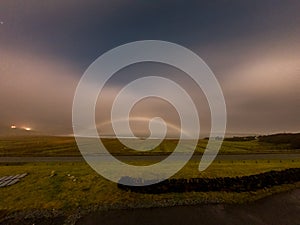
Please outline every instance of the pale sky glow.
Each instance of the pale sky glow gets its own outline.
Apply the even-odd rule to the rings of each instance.
[[[137,135],[143,135],[148,134],[147,128],[149,125],[149,120],[151,120],[151,118],[143,117],[131,117],[132,129],[134,133],[135,130]],[[108,134],[114,134],[114,133],[111,127],[111,121],[109,120],[102,123],[98,124],[97,123],[97,128],[98,128],[100,132],[102,131]],[[181,130],[180,126],[174,125],[169,122],[166,123],[167,128],[172,135],[177,136],[179,135]],[[122,123],[126,123],[126,118],[120,119],[114,122],[116,122],[118,126],[122,127]],[[154,130],[158,135],[158,137],[161,131],[159,130]],[[123,132],[123,136],[125,137],[127,133]],[[185,135],[188,135],[184,129],[182,132],[187,134]]]
[[[89,65],[99,56],[110,49],[131,41],[150,39],[158,39],[177,43],[190,49],[199,55],[210,67],[218,79],[223,90],[227,105],[228,119],[227,133],[250,133],[300,132],[300,1],[294,1],[229,1],[220,1],[215,3],[211,1],[174,1],[151,2],[127,1],[86,1],[83,5],[72,1],[52,1],[46,2],[30,0],[25,2],[16,0],[3,0],[0,9],[0,99],[1,107],[0,127],[29,129],[55,134],[72,134],[72,102],[76,86],[80,78]],[[204,136],[210,130],[210,117],[208,105],[204,96],[186,76],[183,72],[167,66],[147,64],[148,65],[133,65],[118,72],[109,82],[99,98],[96,110],[96,121],[100,130],[109,135],[112,131],[110,125],[110,109],[113,99],[126,83],[141,76],[161,75],[173,79],[184,87],[195,101],[200,118],[201,131]],[[178,115],[172,106],[166,102],[158,99],[144,99],[132,109],[132,128],[139,134],[147,134],[148,126],[145,120],[155,117],[161,117],[165,119],[171,133],[176,133],[180,126]],[[158,84],[154,88],[167,91],[162,85]],[[141,94],[142,90],[130,94],[135,95]]]

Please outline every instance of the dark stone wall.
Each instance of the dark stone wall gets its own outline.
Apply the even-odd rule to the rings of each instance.
[[[204,178],[178,179],[169,179],[156,184],[145,186],[131,186],[123,185],[119,183],[118,186],[120,189],[127,190],[134,192],[155,194],[172,192],[176,192],[178,193],[195,191],[198,192],[219,191],[236,192],[240,192],[255,191],[259,189],[271,187],[277,185],[294,183],[300,181],[300,168],[293,168],[280,171],[272,171],[249,176],[235,177]],[[138,178],[122,177],[120,181],[123,179],[128,183],[135,184],[142,184],[146,185],[150,182]]]

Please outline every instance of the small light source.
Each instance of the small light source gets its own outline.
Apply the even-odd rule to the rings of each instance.
[[[15,125],[11,125],[11,129],[16,129],[16,126]]]
[[[28,127],[23,128],[27,131],[30,131],[32,129]]]

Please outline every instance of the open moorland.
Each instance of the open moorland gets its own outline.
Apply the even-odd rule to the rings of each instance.
[[[84,161],[78,162],[28,162],[0,163],[0,177],[25,173],[29,174],[18,183],[11,186],[0,188],[0,219],[8,218],[16,213],[25,212],[34,217],[41,214],[50,217],[63,214],[71,220],[94,211],[112,209],[162,207],[178,205],[189,205],[213,203],[219,203],[238,204],[253,201],[273,194],[290,190],[300,187],[300,182],[282,184],[256,190],[239,192],[233,191],[195,191],[179,193],[174,192],[157,194],[132,192],[118,188],[118,185],[103,178],[90,168]],[[253,175],[271,171],[281,171],[291,168],[300,168],[300,158],[274,158],[270,157],[265,159],[252,159],[234,160],[218,159],[206,170],[202,172],[198,171],[199,160],[190,160],[185,167],[172,177],[172,179],[239,177]],[[0,137],[0,157],[24,157],[28,156],[35,157],[59,156],[63,157],[80,155],[73,137],[26,136],[22,137],[12,136],[14,137]],[[299,154],[299,150],[292,145],[290,140],[279,141],[267,140],[261,141],[266,137],[256,138],[244,138],[228,138],[224,142],[220,153],[225,155],[270,154],[274,157],[274,153],[287,154]],[[125,149],[117,139],[103,139],[111,154],[129,156],[136,154],[146,154],[129,149]],[[176,140],[165,140],[161,145],[147,154],[166,155],[172,151],[177,142]],[[204,139],[199,141],[196,151],[199,156],[204,151],[207,141]],[[150,158],[146,161],[131,162],[133,164],[141,165],[154,163]],[[128,157],[127,161],[131,163]]]
[[[0,157],[6,157],[47,156],[52,156],[56,157],[61,156],[81,156],[74,137],[46,136],[0,136]],[[300,148],[300,134],[277,134],[279,135],[274,135],[255,137],[252,136],[248,137],[240,137],[226,138],[223,143],[221,148],[219,154],[250,154],[273,153],[298,153]],[[118,155],[168,155],[173,151],[178,141],[170,139],[169,140],[165,140],[157,147],[150,151],[134,151],[136,150],[126,148],[118,139],[112,138],[104,138],[102,141],[111,154]],[[207,139],[200,139],[196,148],[195,154],[202,154],[207,146]]]

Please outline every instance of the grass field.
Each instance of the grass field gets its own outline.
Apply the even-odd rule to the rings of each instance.
[[[118,189],[116,184],[105,179],[96,173],[84,162],[72,162],[56,163],[0,163],[0,177],[25,173],[30,174],[15,185],[0,189],[0,211],[6,211],[10,212],[22,210],[47,209],[60,209],[67,212],[75,210],[79,207],[84,209],[92,206],[96,206],[102,209],[118,208],[167,206],[177,204],[194,204],[211,202],[240,203],[255,200],[274,193],[300,187],[300,183],[279,186],[254,192],[237,193],[233,192],[205,192],[172,193],[155,195],[126,192]],[[267,160],[225,160],[221,161],[217,160],[204,172],[198,172],[198,161],[191,161],[173,177],[177,178],[208,177],[208,178],[229,176],[231,177],[255,174],[269,171],[300,167],[300,160],[275,159]],[[10,137],[0,137],[0,157],[9,156],[81,156],[73,137],[54,137],[32,136],[20,137],[12,136]],[[247,141],[225,141],[222,146],[220,154],[229,154],[268,153],[294,153],[300,150],[291,150],[287,144],[276,144],[260,142],[255,140]],[[169,154],[177,144],[177,140],[165,140],[156,148],[148,152],[139,152],[125,148],[117,139],[102,139],[105,145],[114,155],[151,154]],[[203,153],[208,140],[200,140],[196,149],[196,153]],[[150,161],[138,163],[150,165]]]
[[[16,137],[12,136],[10,137],[0,137],[0,157],[7,156],[79,156],[81,155],[78,149],[74,137],[36,136]],[[279,153],[300,152],[300,151],[290,149],[287,144],[276,144],[260,142],[257,140],[253,140],[249,141],[224,141],[219,154],[237,154],[260,153]],[[125,147],[116,139],[103,139],[103,143],[112,154],[120,155],[155,154],[168,154],[172,152],[177,144],[177,140],[165,140],[156,148],[150,151],[144,151],[144,152],[132,150]],[[195,153],[203,153],[207,144],[207,140],[199,140]]]
[[[160,195],[134,193],[123,191],[117,188],[118,185],[103,178],[91,169],[87,164],[78,162],[76,163],[31,163],[15,165],[0,165],[0,177],[10,175],[24,173],[30,174],[21,180],[18,184],[8,187],[0,188],[0,210],[8,211],[12,211],[36,209],[61,209],[71,212],[79,207],[84,209],[94,205],[96,205],[103,209],[123,207],[130,208],[130,207],[161,206],[176,204],[191,204],[213,202],[240,203],[251,201],[278,192],[300,187],[300,183],[275,187],[267,189],[263,189],[256,192],[237,193],[229,192],[198,192],[158,194]],[[300,160],[281,160],[257,161],[248,160],[244,161],[215,161],[205,172],[198,173],[198,162],[194,161],[189,162],[181,171],[173,177],[177,178],[204,177],[215,177],[228,176],[233,177],[254,174],[273,170],[277,170],[300,167]]]

